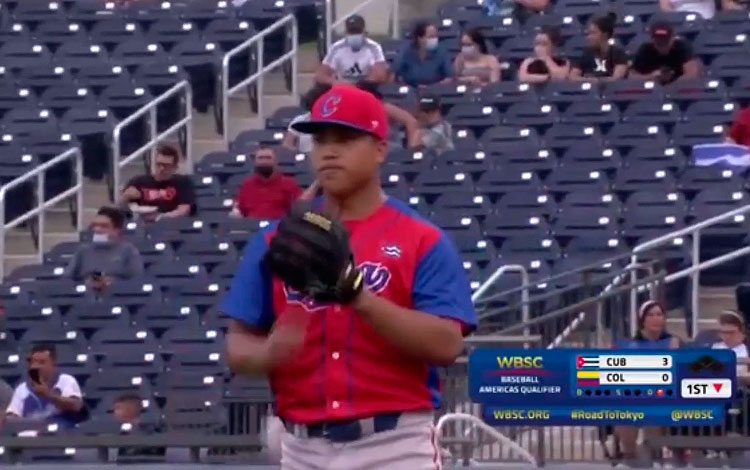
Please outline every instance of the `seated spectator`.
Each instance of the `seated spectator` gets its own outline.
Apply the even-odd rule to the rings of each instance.
[[[301,104],[308,112],[299,115],[290,121],[282,145],[287,148],[300,152],[308,154],[312,151],[312,136],[309,134],[302,134],[293,129],[293,125],[300,122],[307,122],[310,118],[310,112],[315,102],[321,96],[330,89],[331,85],[317,83],[302,97]]]
[[[746,343],[745,325],[743,317],[735,311],[731,310],[724,310],[721,314],[718,319],[719,328],[718,333],[721,341],[713,344],[711,349],[729,349],[733,350],[738,358],[748,358],[748,349]]]
[[[716,7],[716,0],[659,0],[660,7],[662,11],[667,12],[673,11],[699,14],[704,19],[711,19],[715,15]]]
[[[59,373],[56,361],[56,350],[54,345],[38,344],[33,346],[28,361],[28,379],[17,386],[7,408],[6,415],[7,420],[23,420],[27,422],[42,423],[56,423],[61,426],[71,427],[80,421],[85,411],[79,384],[73,376],[63,373]]]
[[[461,37],[461,51],[457,56],[454,63],[456,78],[458,82],[481,86],[500,81],[501,77],[501,71],[500,64],[497,58],[489,53],[484,36],[479,28],[475,28],[466,31]]]
[[[383,103],[389,122],[396,124],[390,128],[392,131],[400,127],[404,129],[404,135],[403,136],[396,132],[390,132],[389,137],[389,141],[400,147],[405,139],[407,148],[416,148],[422,145],[421,136],[417,119],[408,111],[391,103],[383,102]],[[371,81],[364,80],[358,83],[357,87],[372,94],[382,102],[384,98],[378,89],[378,84]]]
[[[131,243],[123,239],[122,232],[125,220],[124,214],[118,209],[110,207],[101,207],[90,226],[93,232],[91,242],[83,244],[77,249],[66,269],[66,275],[72,279],[89,281],[93,289],[100,291],[111,285],[114,279],[132,279],[141,276],[144,271],[144,264],[138,249]]]
[[[488,0],[484,2],[484,12],[489,16],[511,17],[520,22],[524,21],[533,14],[540,13],[544,11],[548,6],[550,2],[549,0]]]
[[[425,148],[434,151],[438,154],[454,148],[452,140],[452,125],[444,119],[441,112],[441,106],[438,97],[434,96],[424,96],[420,98],[418,117],[422,134],[422,142]]]
[[[727,140],[728,142],[750,147],[750,106],[746,106],[739,111],[735,116],[727,136]]]
[[[135,394],[124,394],[117,397],[113,406],[113,415],[116,421],[123,424],[129,424],[141,432],[151,433],[158,432],[157,426],[141,422],[141,418],[143,411],[143,401],[141,397]],[[162,447],[126,447],[118,449],[118,459],[127,458],[127,462],[131,462],[135,459],[154,457],[163,457],[166,453],[166,449]]]
[[[691,45],[686,41],[674,35],[672,26],[664,22],[654,23],[650,29],[652,40],[641,45],[634,58],[630,74],[631,77],[653,80],[666,84],[681,78],[690,79],[698,77],[700,69],[699,63],[693,52]]]
[[[571,80],[581,80],[597,82],[605,82],[623,79],[627,75],[628,65],[628,59],[625,51],[620,47],[610,43],[612,39],[616,22],[616,16],[613,12],[603,16],[597,17],[592,20],[587,29],[587,36],[588,46],[578,61],[571,68],[570,76]]]
[[[446,52],[439,44],[438,29],[436,25],[428,22],[418,22],[413,29],[411,41],[401,50],[394,64],[394,73],[397,80],[408,84],[414,87],[424,86],[442,82],[450,82],[453,72],[450,61]]]
[[[521,64],[519,72],[519,80],[523,82],[532,83],[544,83],[551,81],[563,80],[567,78],[570,71],[570,65],[569,61],[558,54],[557,51],[561,41],[561,37],[559,32],[556,28],[544,26],[541,30],[535,37],[534,42],[534,49],[533,56],[525,59]]]
[[[638,312],[638,330],[635,336],[630,340],[618,343],[616,347],[627,349],[677,349],[680,345],[679,337],[673,335],[666,330],[666,311],[659,303],[653,300],[648,300],[641,305]],[[639,428],[632,426],[615,426],[615,434],[620,440],[625,461],[633,463],[637,460],[637,440]],[[665,431],[660,427],[644,427],[646,438],[662,436]]]
[[[332,44],[330,49],[317,69],[315,76],[315,82],[332,84],[338,81],[356,82],[366,78],[376,82],[385,82],[388,78],[388,67],[380,44],[368,37],[366,30],[365,21],[360,15],[352,15],[345,21],[346,37]]]
[[[187,176],[176,174],[180,160],[180,154],[174,146],[168,145],[161,145],[157,150],[152,169],[152,174],[138,176],[130,180],[125,186],[123,193],[123,198],[130,206],[134,213],[139,214],[145,221],[155,221],[160,219],[186,216],[192,213],[195,203],[195,196],[192,182]]]
[[[2,379],[0,379],[0,409],[7,409],[9,403],[13,394],[13,389]],[[2,430],[3,423],[5,418],[4,414],[0,414],[0,430]]]
[[[270,220],[279,218],[287,212],[293,202],[298,199],[302,191],[294,178],[283,174],[278,170],[275,151],[269,147],[261,147],[256,152],[254,159],[254,174],[246,178],[242,183],[236,197],[232,215]]]
[[[723,10],[739,10],[750,9],[750,0],[721,0],[721,6]]]

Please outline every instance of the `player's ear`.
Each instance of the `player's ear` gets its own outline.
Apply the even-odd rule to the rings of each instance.
[[[385,163],[387,157],[388,147],[387,141],[378,139],[374,139],[377,151],[377,164],[381,164]]]

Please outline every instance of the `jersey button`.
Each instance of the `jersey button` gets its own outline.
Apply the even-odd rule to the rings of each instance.
[[[338,409],[340,407],[340,403],[338,401],[334,401],[331,403],[331,407],[334,409]]]
[[[333,307],[335,313],[340,313],[341,311],[341,307],[339,305],[335,305],[334,308]]]
[[[332,355],[332,359],[334,360],[338,360],[340,356],[339,352],[333,352]]]

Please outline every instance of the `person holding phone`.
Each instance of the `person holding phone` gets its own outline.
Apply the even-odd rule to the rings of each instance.
[[[32,347],[28,360],[28,377],[16,387],[6,411],[6,419],[9,421],[21,419],[32,422],[56,423],[66,427],[71,427],[80,421],[84,408],[80,386],[73,376],[59,372],[57,366],[55,345],[47,344],[37,344]]]

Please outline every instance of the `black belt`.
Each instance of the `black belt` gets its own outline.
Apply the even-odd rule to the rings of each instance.
[[[287,431],[295,436],[303,438],[324,438],[332,442],[351,442],[370,435],[396,429],[401,412],[380,414],[373,417],[355,420],[337,421],[330,421],[308,424],[297,424],[286,420],[282,420]]]

